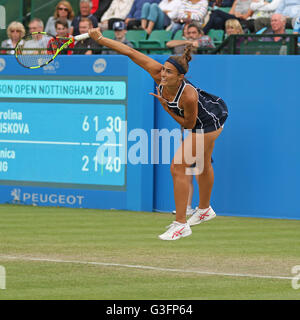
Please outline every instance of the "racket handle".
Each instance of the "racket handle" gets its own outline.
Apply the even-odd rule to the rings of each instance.
[[[91,37],[89,35],[88,33],[83,33],[85,34],[78,35],[73,38],[77,41],[84,40]]]

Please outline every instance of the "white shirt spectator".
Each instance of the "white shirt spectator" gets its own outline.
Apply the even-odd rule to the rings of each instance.
[[[267,3],[263,0],[259,0],[257,1],[252,1],[250,5],[250,9],[255,12],[251,15],[251,19],[262,18],[269,18],[275,11],[279,5],[281,1],[282,0],[272,0],[271,2]]]
[[[174,20],[175,19],[189,19],[193,20],[198,21],[202,24],[207,13],[208,5],[208,1],[206,0],[200,0],[196,3],[192,3],[191,1],[187,0],[182,0],[181,6],[179,8],[177,12],[172,12],[170,17],[170,15],[169,14],[170,19]]]
[[[162,0],[158,5],[160,9],[164,12],[166,12],[170,19],[172,19],[171,17],[177,13],[181,5],[182,1],[183,0]]]
[[[111,4],[107,10],[106,10],[101,19],[101,22],[106,21],[113,18],[117,18],[125,20],[125,19],[130,11],[134,0],[113,0]]]

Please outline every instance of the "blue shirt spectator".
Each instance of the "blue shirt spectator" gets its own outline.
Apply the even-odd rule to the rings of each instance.
[[[300,15],[295,21],[293,29],[293,32],[296,34],[300,34]],[[298,45],[300,45],[300,36],[298,39]]]

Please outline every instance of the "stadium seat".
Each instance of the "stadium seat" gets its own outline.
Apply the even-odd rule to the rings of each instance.
[[[287,29],[285,30],[286,34],[293,34],[293,29]]]
[[[231,9],[231,7],[218,7],[218,9],[224,12],[229,13],[229,12]]]
[[[146,40],[144,41],[139,41],[139,47],[140,51],[146,54],[170,54],[173,52],[169,49],[165,47],[167,46],[162,46],[160,42],[156,41]],[[161,48],[163,49],[160,49]]]
[[[114,36],[114,31],[112,30],[104,30],[102,33],[104,37],[111,39],[114,39],[115,35]]]
[[[154,30],[152,32],[147,40],[140,40],[139,43],[139,48],[144,48],[149,50],[142,50],[142,52],[147,53],[145,52],[152,54],[168,54],[172,51],[166,48],[166,42],[170,41],[171,39],[172,33],[171,31],[161,30]],[[151,48],[165,48],[165,50],[151,50]]]
[[[183,40],[183,30],[181,29],[177,31],[173,38],[173,40]]]
[[[224,34],[224,30],[218,29],[219,30],[213,29],[211,29],[210,31],[209,29],[208,36],[210,36],[213,41],[215,45],[218,45],[222,43],[223,42]]]
[[[147,34],[145,30],[128,30],[126,34],[126,39],[130,41],[133,44],[134,48],[138,48],[139,46],[139,41],[142,40],[146,40]]]

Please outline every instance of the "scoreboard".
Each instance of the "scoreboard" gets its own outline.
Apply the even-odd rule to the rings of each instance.
[[[91,77],[66,79],[52,77],[50,81],[36,78],[19,78],[13,79],[0,79],[0,168],[2,184],[13,184],[30,185],[68,187],[102,189],[100,188],[126,189],[126,166],[125,161],[126,131],[127,87],[127,77],[96,78]]]
[[[151,144],[140,140],[151,137],[151,131],[154,127],[154,97],[148,94],[156,88],[153,79],[142,69],[125,56],[119,55],[83,55],[59,56],[50,64],[42,68],[31,70],[21,67],[12,55],[0,56],[0,203],[12,203],[41,206],[64,206],[82,208],[139,210],[153,211],[153,198],[154,170],[153,165],[144,163],[140,160],[146,148],[149,156],[151,152]]]

